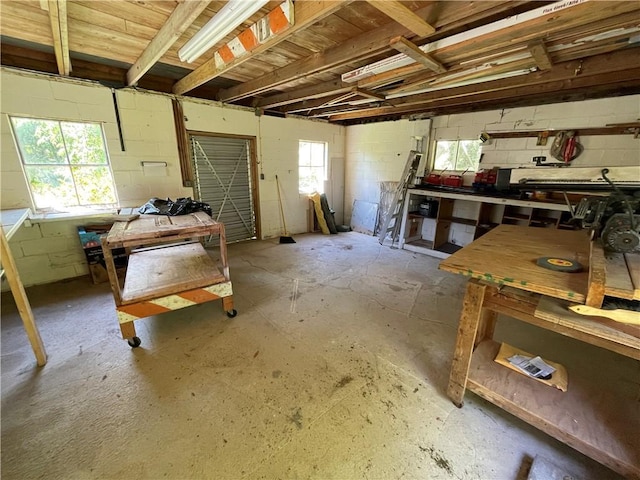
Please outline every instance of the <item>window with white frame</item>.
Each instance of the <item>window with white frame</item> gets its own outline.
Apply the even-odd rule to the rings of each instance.
[[[299,193],[309,194],[315,192],[324,193],[324,184],[327,174],[327,143],[323,142],[309,141],[300,141],[299,142]]]
[[[116,191],[101,123],[73,122],[29,118],[11,117],[11,123],[23,168],[37,210],[52,210],[71,207],[101,206],[106,208],[116,206],[117,202]]]
[[[481,141],[476,139],[474,140],[438,140],[435,145],[434,154],[433,170],[438,171],[476,171],[479,165],[481,150]]]

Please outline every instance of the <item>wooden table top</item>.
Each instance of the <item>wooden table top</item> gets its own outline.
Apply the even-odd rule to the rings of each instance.
[[[443,270],[487,281],[553,297],[565,299],[578,303],[584,303],[587,295],[588,283],[590,241],[586,230],[562,230],[550,228],[530,227],[503,224],[497,227],[441,262],[439,268]],[[553,271],[536,265],[536,260],[541,257],[559,257],[578,261],[585,268],[579,273],[568,273]]]
[[[218,232],[223,228],[223,224],[215,221],[204,212],[198,212],[190,214],[175,216],[153,215],[142,215],[137,219],[126,222],[115,222],[106,239],[106,245],[111,246],[117,246],[125,242],[159,239],[180,235],[202,236]]]
[[[6,238],[10,239],[23,223],[30,215],[30,208],[23,208],[21,209],[16,209],[0,210],[0,222]]]

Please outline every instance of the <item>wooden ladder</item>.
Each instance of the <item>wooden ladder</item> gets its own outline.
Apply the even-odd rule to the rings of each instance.
[[[408,157],[403,173],[394,195],[393,199],[383,217],[383,221],[379,235],[379,242],[382,246],[386,238],[390,235],[392,243],[391,244],[392,248],[399,235],[401,221],[400,221],[408,188],[413,182],[423,154],[415,150],[411,150]]]

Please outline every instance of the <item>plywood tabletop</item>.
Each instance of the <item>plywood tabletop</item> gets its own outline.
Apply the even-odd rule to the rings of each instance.
[[[0,222],[6,238],[9,240],[22,224],[30,215],[30,209],[26,208],[20,209],[0,210]]]
[[[501,285],[507,285],[523,290],[581,303],[584,303],[588,288],[589,251],[590,242],[587,231],[558,230],[549,228],[529,227],[502,224],[497,227],[441,262],[439,268],[443,270],[476,278]],[[556,257],[577,260],[585,269],[579,273],[568,273],[553,271],[536,265],[536,260],[541,257]]]
[[[175,216],[153,215],[142,215],[138,218],[134,220],[126,222],[115,222],[108,235],[106,241],[107,245],[111,246],[120,244],[127,241],[157,239],[179,235],[193,234],[194,236],[210,234],[215,232],[222,228],[222,224],[215,221],[204,212],[198,212],[190,214]]]
[[[225,282],[225,277],[218,269],[215,262],[207,253],[200,243],[194,242],[163,248],[151,249],[132,254],[129,259],[125,284],[122,295],[122,300],[124,304],[134,303],[197,288]]]

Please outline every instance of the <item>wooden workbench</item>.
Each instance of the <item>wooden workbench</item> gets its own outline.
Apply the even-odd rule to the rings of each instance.
[[[584,303],[592,292],[590,277],[594,276],[589,267],[591,244],[585,231],[567,231],[507,225],[500,225],[439,264],[441,269],[469,277],[460,320],[447,394],[456,405],[461,407],[466,389],[482,397],[627,477],[640,479],[640,406],[637,401],[637,389],[618,385],[620,392],[596,384],[583,372],[569,371],[570,385],[567,392],[562,392],[494,363],[500,344],[493,340],[494,327],[499,314],[640,360],[640,338],[596,317],[583,317],[565,309],[569,302]],[[564,273],[547,270],[536,265],[536,258],[549,256],[570,258],[579,261],[586,269],[580,273]],[[636,378],[630,380],[627,386],[637,384]]]
[[[233,309],[232,289],[227,258],[224,224],[212,220],[204,211],[191,214],[175,216],[143,215],[136,219],[125,222],[115,222],[108,235],[102,239],[102,246],[123,338],[134,348],[141,344],[136,334],[133,322],[138,319],[222,298],[223,307],[229,317],[234,317],[237,312]],[[118,277],[113,258],[112,249],[125,248],[130,254],[123,286]],[[220,268],[208,254],[198,239],[211,236],[217,237],[220,256]]]
[[[38,329],[25,291],[16,266],[8,241],[21,226],[25,220],[29,218],[30,210],[28,209],[0,210],[0,219],[2,227],[0,230],[0,259],[2,262],[2,272],[6,277],[23,323],[29,340],[35,355],[38,366],[44,366],[47,361],[47,355]]]

